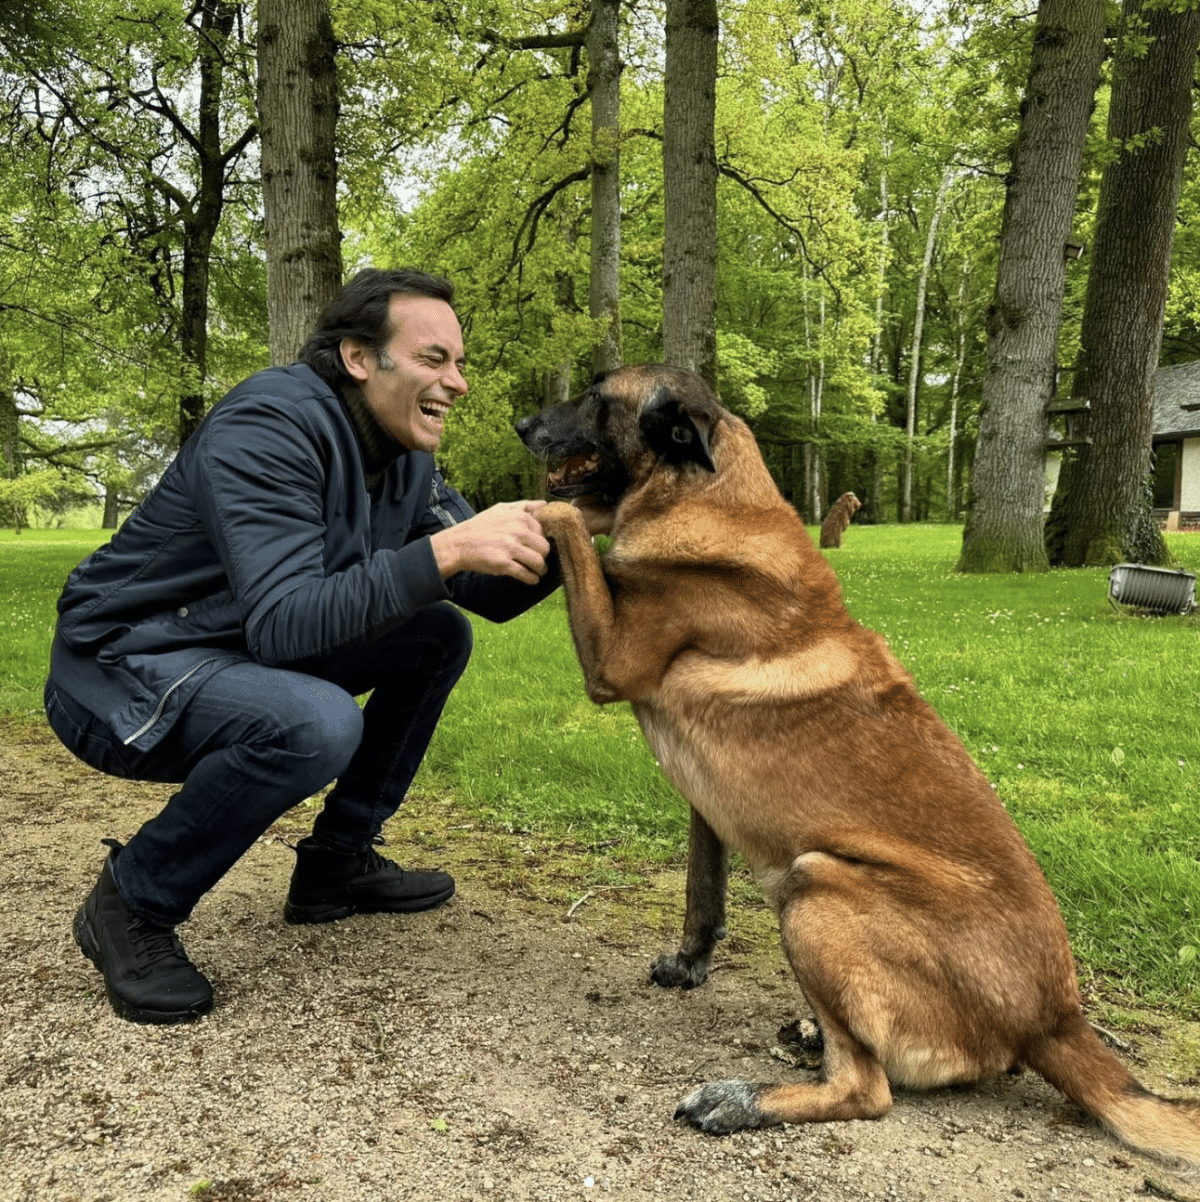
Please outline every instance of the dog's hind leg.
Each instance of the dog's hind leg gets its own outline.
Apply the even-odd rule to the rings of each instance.
[[[651,967],[652,981],[664,987],[694,988],[706,980],[716,942],[724,937],[728,870],[728,852],[704,818],[693,807],[691,814],[686,892],[686,909],[682,941],[679,951],[660,955]]]
[[[755,1084],[739,1081],[712,1082],[696,1089],[682,1100],[676,1115],[713,1134],[774,1124],[879,1118],[891,1108],[890,1076],[903,1083],[930,1086],[974,1079],[984,1074],[958,1037],[953,1005],[938,992],[939,950],[924,937],[919,923],[890,901],[873,866],[821,851],[798,856],[780,893],[780,931],[787,957],[824,1036],[824,1054],[819,1080],[792,1084]]]
[[[891,1091],[882,1064],[841,1025],[817,1008],[825,1047],[821,1081],[778,1085],[756,1084],[735,1080],[709,1082],[695,1089],[680,1102],[675,1114],[710,1134],[723,1134],[743,1129],[790,1123],[877,1119],[889,1111],[892,1104]]]
[[[878,1118],[890,1111],[892,1098],[884,1066],[853,1031],[851,1015],[844,1011],[861,1000],[845,997],[847,980],[841,973],[841,945],[836,932],[847,930],[841,898],[825,896],[815,898],[795,895],[781,911],[781,933],[786,951],[822,1031],[824,1050],[820,1080],[783,1085],[757,1084],[734,1080],[711,1082],[700,1086],[682,1100],[675,1114],[709,1133],[717,1134],[784,1123],[815,1122]],[[834,927],[833,941],[825,934]]]

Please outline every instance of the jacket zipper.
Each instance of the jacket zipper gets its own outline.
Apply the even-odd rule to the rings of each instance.
[[[127,738],[123,740],[123,745],[128,745],[135,741],[147,732],[158,720],[161,716],[168,700],[174,692],[203,667],[223,657],[214,656],[200,662],[169,686],[162,696],[156,708],[150,717],[139,730]]]

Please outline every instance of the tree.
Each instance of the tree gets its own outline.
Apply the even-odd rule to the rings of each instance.
[[[717,247],[717,164],[714,144],[719,23],[716,0],[667,0],[666,15],[663,143],[664,219],[663,282],[663,357],[666,362],[693,370],[717,388],[716,285]]]
[[[915,440],[919,385],[921,379],[922,347],[928,286],[938,231],[948,191],[953,181],[953,173],[948,167],[943,173],[934,202],[926,235],[925,247],[917,286],[906,410],[906,443],[902,477],[901,521],[908,522],[912,517],[913,456]]]
[[[621,65],[618,44],[620,0],[592,0],[591,17],[586,37],[589,66],[587,83],[592,115],[590,175],[592,212],[589,309],[592,320],[606,320],[603,337],[592,353],[594,372],[613,371],[622,364],[620,293],[621,214],[620,209],[620,90]]]
[[[336,130],[339,105],[334,36],[328,0],[258,0],[257,100],[261,145],[261,175],[267,259],[267,292],[271,363],[292,364],[324,305],[341,286],[343,270],[337,200]]]
[[[962,571],[1041,571],[1048,566],[1043,537],[1045,443],[1048,429],[1047,407],[1053,395],[1065,277],[1066,245],[1070,237],[1084,147],[1104,50],[1105,17],[1103,0],[1041,0],[1035,26],[1029,78],[1006,191],[995,294],[987,316],[988,354],[968,516],[958,568]]]
[[[1088,442],[1073,449],[1064,462],[1047,532],[1050,560],[1067,566],[1109,565],[1125,558],[1161,563],[1168,556],[1145,496],[1151,463],[1154,376],[1160,351],[1177,208],[1188,141],[1197,50],[1200,45],[1200,9],[1145,0],[1125,0],[1116,58],[1108,131],[1113,156],[1103,174],[1071,399],[1089,404],[1084,426]]]
[[[91,13],[91,41],[71,47],[47,63],[35,57],[20,60],[36,88],[31,115],[52,145],[48,152],[53,174],[63,156],[72,162],[72,200],[106,216],[109,236],[119,241],[157,301],[181,360],[178,387],[178,439],[183,442],[201,421],[208,401],[209,315],[213,248],[230,195],[247,187],[235,172],[258,132],[252,117],[245,13],[238,0],[195,0],[182,19],[150,0],[135,5],[105,6]]]

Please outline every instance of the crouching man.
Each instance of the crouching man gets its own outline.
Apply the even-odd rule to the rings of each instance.
[[[462,334],[449,282],[418,270],[369,270],[359,273],[326,308],[296,365],[257,372],[216,405],[153,490],[112,539],[72,571],[62,594],[46,692],[46,716],[61,741],[88,765],[115,777],[180,784],[177,793],[123,846],[113,838],[98,880],[73,920],[75,939],[104,978],[108,999],[121,1018],[158,1024],[190,1020],[210,1010],[213,988],[184,951],[176,932],[201,898],[280,815],[336,779],[309,836],[300,841],[284,912],[290,923],[320,923],[362,912],[412,912],[444,904],[456,887],[445,872],[403,869],[374,850],[384,824],[403,799],[471,650],[471,628],[458,606],[500,622],[523,612],[557,586],[532,500],[501,504],[476,515],[433,467],[447,412],[466,391]]]

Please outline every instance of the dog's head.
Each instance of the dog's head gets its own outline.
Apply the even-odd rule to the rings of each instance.
[[[596,378],[586,391],[569,402],[548,408],[517,423],[517,432],[529,451],[548,464],[547,492],[556,499],[591,497],[611,505],[661,465],[680,470],[715,471],[711,448],[716,424],[724,412],[708,384],[692,372],[661,365],[626,367]]]

